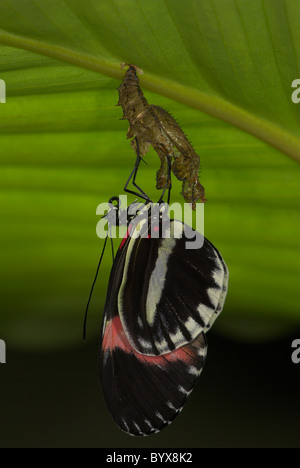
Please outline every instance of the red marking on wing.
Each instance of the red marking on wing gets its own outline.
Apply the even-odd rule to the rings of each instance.
[[[121,250],[129,237],[131,237],[133,230],[134,232],[135,226],[135,225],[130,224],[127,230],[126,234],[123,239],[120,245],[119,250]]]
[[[159,226],[154,226],[153,228],[153,232],[159,232]],[[148,234],[147,238],[148,237],[149,240],[151,238],[151,234]]]
[[[170,362],[179,360],[189,365],[195,360],[196,356],[194,349],[189,344],[185,345],[178,349],[162,355],[154,356],[150,356],[139,353],[134,349],[128,340],[119,317],[116,317],[106,323],[102,346],[104,351],[113,350],[118,348],[129,354],[133,354],[137,358],[142,361],[146,361],[150,364],[164,365],[166,361]]]

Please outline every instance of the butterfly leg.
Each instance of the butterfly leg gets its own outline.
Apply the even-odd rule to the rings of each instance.
[[[171,157],[169,156],[167,156],[168,168],[168,179],[169,183],[168,194],[168,198],[167,203],[169,206],[170,202],[171,192],[172,188],[171,173],[172,168]]]
[[[137,175],[140,164],[142,160],[142,157],[140,156],[139,145],[138,139],[135,136],[134,142],[135,140],[135,144],[134,144],[137,155],[135,165],[125,185],[124,190],[126,192],[132,194],[141,198],[145,200],[145,201],[149,201],[150,199],[146,193],[137,185],[136,180]],[[132,185],[140,192],[136,192],[127,188],[132,181]]]
[[[160,198],[159,203],[162,203],[164,195],[165,195],[167,188],[168,190],[168,200],[167,202],[169,206],[170,200],[172,186],[171,179],[171,172],[172,166],[171,161],[171,157],[172,156],[168,155],[163,159],[165,160],[167,164],[167,168],[166,169],[163,165],[157,175],[157,188],[162,188],[162,193]],[[162,173],[160,177],[160,172],[164,172],[163,176],[162,177]],[[162,186],[162,181],[164,182]]]

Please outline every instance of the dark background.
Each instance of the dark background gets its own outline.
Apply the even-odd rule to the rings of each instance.
[[[8,0],[0,2],[0,78],[7,83],[7,103],[0,106],[0,338],[7,342],[7,365],[0,365],[0,446],[5,447],[109,447],[299,447],[299,366],[291,363],[291,341],[300,338],[299,322],[300,235],[299,212],[299,105],[291,102],[292,82],[299,77],[299,0],[193,0],[188,3],[182,0],[151,1],[135,0],[71,0],[57,1]],[[88,326],[88,341],[84,344],[81,337],[84,309],[98,258],[103,244],[95,235],[97,205],[121,193],[136,158],[126,137],[129,122],[120,120],[123,111],[117,106],[119,86],[124,75],[120,62],[136,64],[145,71],[139,81],[148,101],[168,110],[187,134],[201,160],[200,180],[205,187],[208,201],[205,207],[205,235],[220,251],[230,270],[229,290],[223,313],[208,335],[209,351],[208,360],[198,386],[182,413],[173,424],[157,435],[140,439],[129,437],[119,431],[106,410],[98,383],[96,366],[97,342],[111,264],[111,253],[106,252],[93,299]],[[155,200],[155,174],[159,166],[158,154],[150,150],[140,171],[137,183]],[[181,183],[174,181],[172,202],[181,201]]]
[[[292,340],[300,336],[300,330],[296,331],[293,336],[263,344],[250,344],[229,340],[212,331],[208,336],[209,352],[205,369],[184,410],[174,422],[160,433],[146,438],[134,438],[122,433],[114,424],[105,406],[97,378],[96,358],[97,354],[97,340],[80,344],[76,348],[66,351],[43,353],[8,350],[7,364],[0,367],[1,377],[1,422],[0,433],[1,447],[88,447],[127,448],[149,447],[153,448],[240,447],[300,447],[300,366],[291,362]]]

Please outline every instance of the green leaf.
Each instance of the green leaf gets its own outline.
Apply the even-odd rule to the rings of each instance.
[[[126,138],[127,123],[119,120],[121,116],[116,89],[124,74],[120,67],[121,62],[132,63],[142,68],[141,86],[150,103],[161,105],[173,114],[188,135],[201,159],[201,181],[206,188],[205,225],[206,235],[221,251],[230,268],[230,288],[224,313],[215,326],[233,335],[261,339],[285,331],[299,323],[299,216],[300,106],[291,102],[292,80],[299,78],[300,4],[297,0],[224,0],[198,1],[78,0],[6,0],[0,3],[0,78],[6,81],[8,103],[0,105],[0,152],[1,254],[3,259],[1,273],[1,337],[18,346],[66,346],[80,340],[81,320],[101,245],[95,234],[96,205],[121,192],[134,163],[134,154]],[[92,310],[89,330],[98,330],[111,262],[108,252],[101,272]],[[155,175],[159,162],[156,154],[151,150],[139,174],[140,185],[155,199]],[[179,200],[180,185],[175,183],[173,201]]]

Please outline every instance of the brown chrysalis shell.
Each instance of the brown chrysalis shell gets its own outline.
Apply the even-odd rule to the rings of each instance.
[[[186,201],[191,203],[194,210],[196,201],[200,200],[205,203],[205,190],[198,180],[200,165],[200,159],[194,150],[183,131],[175,120],[169,113],[159,106],[149,104],[139,86],[139,80],[137,76],[137,67],[129,65],[122,83],[119,89],[119,100],[117,105],[121,106],[123,110],[123,119],[129,120],[128,138],[137,138],[139,146],[139,153],[142,158],[147,153],[151,144],[161,160],[161,166],[157,173],[156,180],[156,185],[157,189],[163,189],[167,186],[168,180],[168,168],[167,157],[170,156],[172,163],[172,170],[177,179],[183,182],[182,187],[182,195]],[[132,139],[131,144],[135,151],[137,151],[135,139]]]

